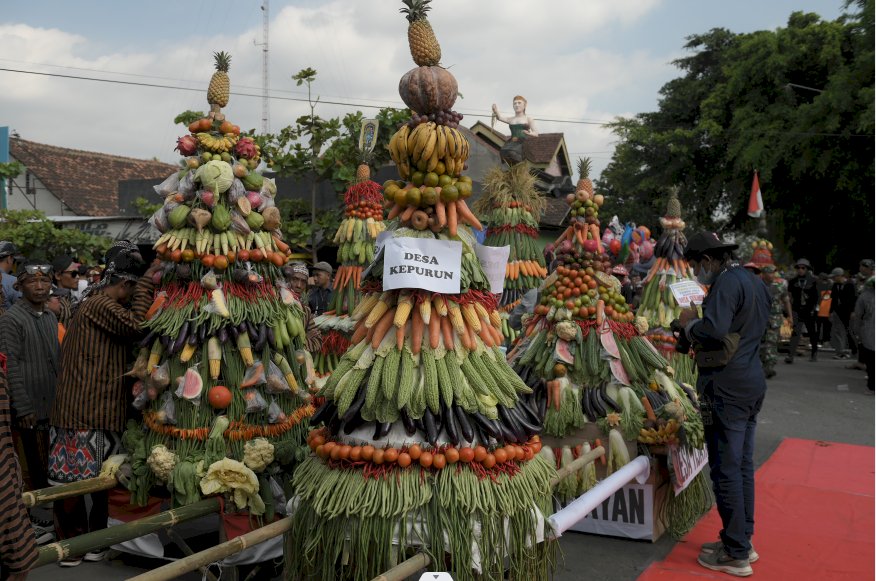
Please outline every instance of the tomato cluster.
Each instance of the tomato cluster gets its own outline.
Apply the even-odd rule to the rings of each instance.
[[[383,209],[380,202],[372,202],[364,200],[360,200],[359,202],[346,207],[345,214],[348,217],[363,219],[372,218],[377,221],[383,220]]]
[[[320,458],[338,461],[361,462],[369,462],[376,465],[398,465],[401,469],[417,463],[423,468],[442,469],[449,464],[464,463],[477,463],[488,469],[498,465],[513,461],[519,462],[531,460],[541,449],[540,437],[535,436],[524,445],[510,444],[489,449],[481,445],[470,447],[443,446],[432,448],[425,448],[418,444],[396,448],[392,447],[378,448],[371,445],[353,446],[327,439],[328,434],[324,428],[310,431],[308,438],[308,445]]]
[[[556,271],[559,279],[543,293],[540,303],[536,308],[535,313],[544,315],[548,313],[552,307],[559,308],[565,308],[571,311],[579,318],[584,319],[592,317],[596,314],[596,304],[599,299],[603,300],[605,304],[605,315],[617,321],[631,321],[634,316],[621,293],[600,283],[595,275],[596,270],[589,265],[581,269],[576,269],[563,266],[559,266]]]

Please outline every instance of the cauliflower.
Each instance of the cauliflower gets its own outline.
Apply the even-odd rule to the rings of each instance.
[[[254,515],[264,514],[265,506],[259,494],[259,485],[258,478],[252,470],[240,462],[229,458],[225,458],[210,465],[205,476],[200,483],[202,493],[206,496],[223,492],[233,492],[233,499],[239,510],[249,506],[249,512]]]
[[[163,445],[158,445],[153,447],[149,456],[146,461],[147,464],[160,482],[166,483],[178,459],[177,455],[172,452]]]
[[[264,438],[257,438],[245,443],[244,450],[244,454],[243,463],[249,468],[255,472],[262,472],[274,459],[274,445]]]
[[[645,334],[648,330],[649,327],[647,318],[640,316],[635,316],[633,324],[637,330],[641,334]]]
[[[578,330],[578,326],[570,321],[561,321],[555,326],[556,333],[559,338],[570,342],[576,338]]]

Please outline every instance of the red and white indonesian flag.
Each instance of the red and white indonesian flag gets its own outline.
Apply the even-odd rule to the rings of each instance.
[[[764,212],[764,207],[757,171],[755,171],[747,211],[749,216],[753,218],[757,218],[762,216]]]

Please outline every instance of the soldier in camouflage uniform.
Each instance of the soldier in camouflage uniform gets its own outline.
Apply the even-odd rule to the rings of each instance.
[[[766,378],[770,378],[776,375],[775,365],[778,360],[778,346],[780,338],[780,329],[786,316],[790,316],[792,311],[790,301],[787,282],[776,275],[776,267],[772,264],[761,265],[761,276],[768,288],[772,297],[768,325],[760,351],[760,356]]]

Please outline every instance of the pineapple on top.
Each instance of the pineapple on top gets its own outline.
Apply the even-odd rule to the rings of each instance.
[[[429,5],[431,0],[403,0],[404,7],[399,10],[404,13],[409,23],[408,30],[408,38],[411,55],[415,63],[419,66],[435,66],[439,64],[441,57],[441,48],[426,15],[431,8]]]

